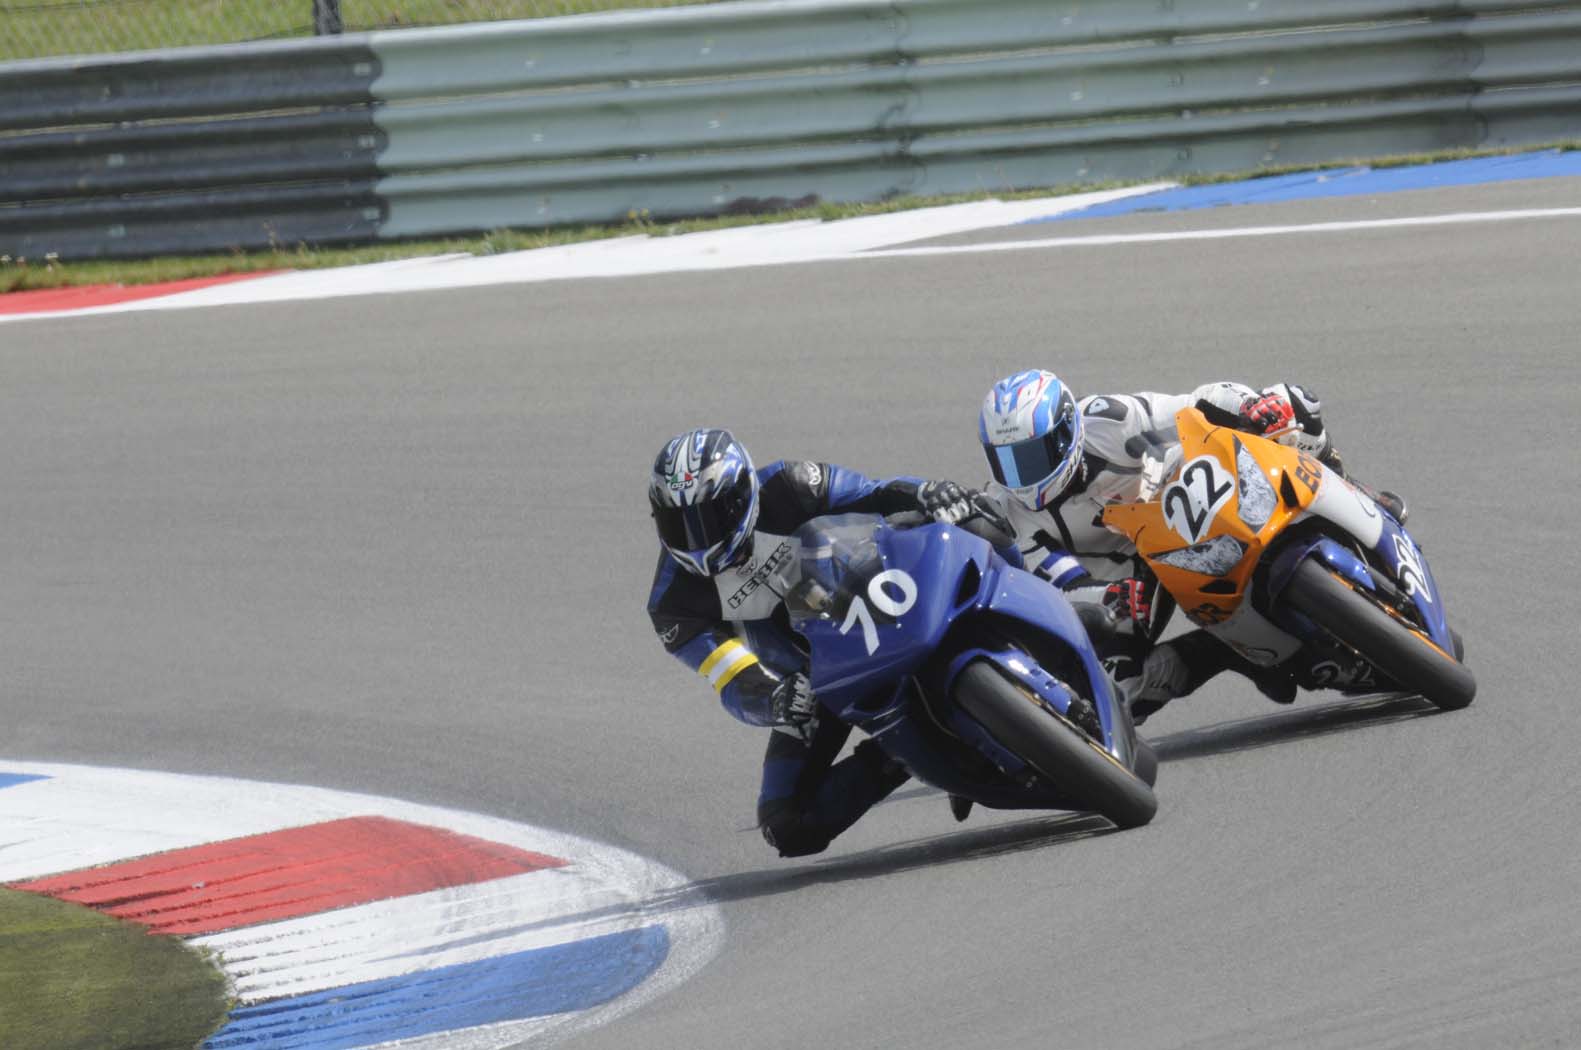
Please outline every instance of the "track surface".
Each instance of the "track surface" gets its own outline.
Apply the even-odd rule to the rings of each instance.
[[[0,355],[4,687],[0,699],[7,755],[319,783],[483,811],[608,840],[702,879],[725,909],[729,939],[719,958],[682,989],[577,1043],[589,1047],[1103,1046],[1165,1048],[1570,1046],[1581,1038],[1580,708],[1575,693],[1581,461],[1573,448],[1581,302],[1581,220],[1563,220],[903,259],[34,323],[7,331]],[[957,828],[938,794],[909,786],[814,861],[780,862],[749,828],[763,736],[724,717],[702,684],[662,654],[641,611],[655,556],[642,493],[649,457],[670,432],[708,421],[732,426],[757,454],[829,458],[868,470],[980,478],[973,419],[980,391],[1003,372],[1051,364],[1083,391],[1184,390],[1207,378],[1298,379],[1318,388],[1354,472],[1404,493],[1482,684],[1472,708],[1440,717],[1409,703],[1271,705],[1237,682],[1217,681],[1146,726],[1164,760],[1156,822],[1118,835],[1077,817],[979,814]],[[1364,204],[1363,217],[1581,203],[1576,180],[1399,195]],[[1246,209],[1248,222],[1358,218],[1356,201]],[[1227,212],[1152,217],[1167,230],[1235,221]],[[1083,226],[1135,231],[1146,215]]]

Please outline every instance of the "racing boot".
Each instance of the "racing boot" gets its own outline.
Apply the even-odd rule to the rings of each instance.
[[[948,796],[950,810],[956,822],[964,822],[969,815],[974,805],[974,800],[953,794]]]
[[[1297,694],[1297,684],[1295,676],[1289,672],[1278,668],[1260,668],[1249,675],[1259,691],[1272,702],[1287,705],[1293,703]]]
[[[1139,725],[1173,699],[1190,694],[1211,678],[1228,667],[1239,665],[1240,657],[1204,630],[1197,629],[1160,644],[1152,649],[1141,663],[1137,673],[1135,661],[1113,660],[1111,673],[1123,691],[1130,708],[1134,724]]]

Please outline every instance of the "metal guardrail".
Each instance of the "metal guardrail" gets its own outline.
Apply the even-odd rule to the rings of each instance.
[[[1581,0],[1421,0],[1118,0],[1083,6],[1024,0],[780,0],[62,61],[0,64],[0,254],[84,257],[371,240],[491,229],[763,209],[801,200],[867,201],[901,194],[999,191],[1080,181],[1247,169],[1452,147],[1519,144],[1581,135]]]

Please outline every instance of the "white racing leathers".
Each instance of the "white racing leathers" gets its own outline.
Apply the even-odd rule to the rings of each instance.
[[[1179,445],[1174,416],[1204,400],[1229,413],[1237,413],[1246,399],[1259,397],[1259,391],[1237,382],[1214,382],[1179,396],[1152,392],[1089,396],[1077,402],[1084,418],[1084,458],[1079,476],[1063,493],[1041,510],[1031,510],[1019,502],[1004,486],[991,481],[985,490],[1012,524],[1026,568],[1064,590],[1073,602],[1101,602],[1109,582],[1137,574],[1136,554],[1130,539],[1103,526],[1101,516],[1106,504],[1136,502],[1150,497],[1178,461]],[[1184,645],[1166,643],[1151,650],[1139,675],[1124,682],[1130,701],[1149,700],[1154,710],[1165,701],[1190,691],[1226,664],[1230,651],[1204,636]],[[1261,392],[1288,396],[1302,430],[1294,438],[1299,447],[1321,457],[1330,448],[1317,399],[1295,384],[1277,384]]]

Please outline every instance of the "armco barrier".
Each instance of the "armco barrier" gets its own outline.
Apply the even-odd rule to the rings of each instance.
[[[394,238],[519,226],[720,213],[809,198],[844,201],[1262,167],[1459,146],[1519,144],[1581,135],[1581,1],[1113,0],[1095,5],[1026,0],[781,0],[59,61],[0,64],[0,255],[85,257]]]

